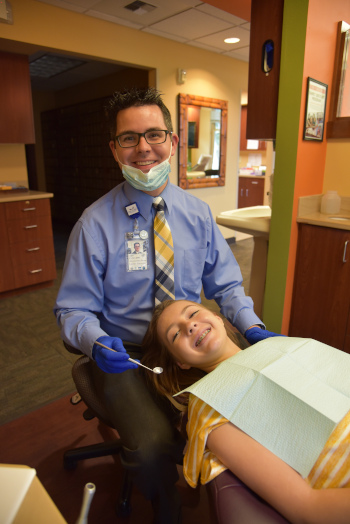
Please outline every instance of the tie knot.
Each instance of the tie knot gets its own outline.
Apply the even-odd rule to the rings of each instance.
[[[164,201],[162,197],[158,196],[153,199],[153,206],[156,210],[157,212],[160,211],[164,211]]]

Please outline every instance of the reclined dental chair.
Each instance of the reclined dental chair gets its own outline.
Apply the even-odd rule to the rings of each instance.
[[[256,495],[229,471],[225,471],[212,481],[206,485],[210,507],[212,524],[289,524],[283,517]],[[98,398],[90,372],[89,358],[84,355],[77,359],[72,368],[72,376],[78,392],[87,408],[83,415],[86,420],[96,417],[105,424],[114,429],[102,402]],[[122,442],[119,438],[114,441],[98,443],[93,445],[66,451],[64,455],[64,468],[69,469],[74,469],[80,460],[118,454],[122,451]],[[116,508],[117,514],[122,517],[128,516],[131,510],[130,502],[132,489],[132,481],[128,471],[124,469],[124,476],[120,493]],[[72,353],[81,355],[80,351],[64,343],[67,350]]]

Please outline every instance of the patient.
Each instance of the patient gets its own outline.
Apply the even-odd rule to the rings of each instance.
[[[249,487],[271,505],[292,523],[350,523],[350,412],[348,412],[331,434],[310,472],[304,478],[293,468],[229,421],[198,397],[183,392],[175,398],[180,409],[188,409],[187,431],[189,442],[184,461],[184,472],[186,479],[192,487],[196,486],[200,475],[202,484],[209,482],[224,470],[229,469]],[[159,393],[170,398],[199,379],[208,380],[208,374],[227,359],[237,359],[242,350],[227,336],[222,318],[199,304],[187,301],[166,301],[157,306],[144,339],[145,356],[142,362],[150,367],[162,366],[165,372],[161,375],[149,374],[148,378]],[[259,351],[262,343],[266,348],[266,340],[249,348],[247,354]],[[309,423],[297,420],[292,421],[296,426]],[[307,426],[302,437],[308,439]],[[304,442],[294,442],[299,449]],[[295,416],[291,408],[290,417]],[[276,339],[269,344],[278,343]],[[345,359],[350,357],[343,353]],[[282,339],[288,343],[290,339]]]

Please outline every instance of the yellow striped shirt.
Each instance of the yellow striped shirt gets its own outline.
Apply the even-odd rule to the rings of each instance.
[[[208,436],[211,431],[229,421],[203,401],[191,394],[190,398],[188,414],[187,433],[189,441],[184,460],[184,475],[189,485],[196,488],[199,478],[202,485],[212,480],[222,472],[227,469],[206,446]],[[314,488],[318,489],[325,488],[331,488],[350,487],[350,411],[332,433],[308,476],[305,480]]]

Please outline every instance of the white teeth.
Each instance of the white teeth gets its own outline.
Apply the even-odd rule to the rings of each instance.
[[[196,345],[196,347],[198,346],[207,335],[210,331],[212,329],[207,329],[206,331],[202,333],[202,334],[198,340],[195,345]]]
[[[137,165],[143,166],[145,165],[149,165],[153,163],[153,161],[149,161],[145,162],[137,162]]]

